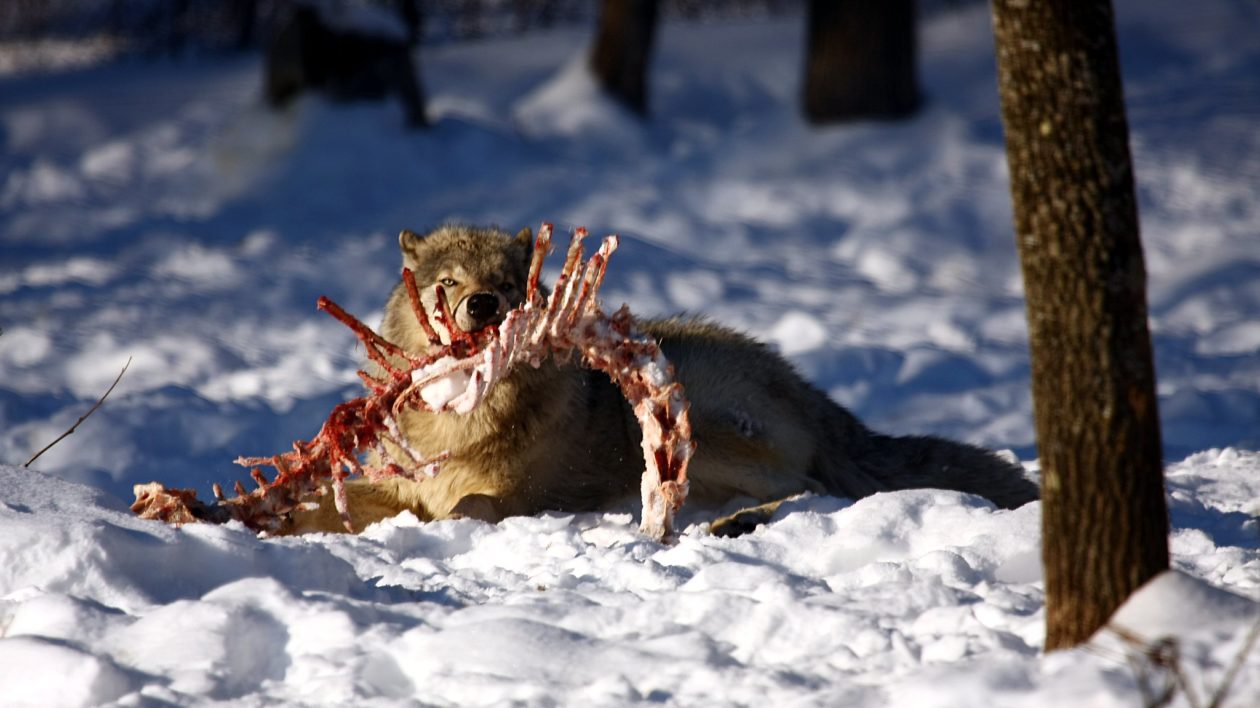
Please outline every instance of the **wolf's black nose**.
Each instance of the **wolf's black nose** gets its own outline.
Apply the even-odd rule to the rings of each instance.
[[[498,313],[499,305],[498,297],[492,293],[486,292],[480,292],[469,296],[466,306],[467,312],[470,317],[479,322],[485,322],[493,318]]]

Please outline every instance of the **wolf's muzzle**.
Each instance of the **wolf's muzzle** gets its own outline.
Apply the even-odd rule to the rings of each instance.
[[[492,322],[499,313],[499,297],[492,292],[478,292],[469,296],[466,303],[465,308],[469,317],[476,322],[479,327]]]

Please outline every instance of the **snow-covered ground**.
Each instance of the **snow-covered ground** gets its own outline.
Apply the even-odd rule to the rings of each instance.
[[[796,115],[801,21],[664,26],[652,78],[654,121],[642,126],[594,94],[580,67],[588,33],[571,30],[422,51],[433,130],[407,133],[398,105],[332,106],[313,98],[278,116],[260,107],[257,58],[119,64],[0,77],[0,462],[16,466],[82,416],[132,356],[132,367],[101,410],[28,469],[0,465],[0,704],[498,704],[1131,705],[1141,701],[1133,672],[1114,643],[1043,657],[1038,504],[1007,512],[955,492],[913,491],[853,500],[806,498],[745,539],[711,538],[698,517],[673,547],[637,538],[632,514],[547,515],[499,523],[387,521],[358,536],[258,539],[238,527],[167,527],[128,515],[131,485],[152,480],[199,489],[245,477],[232,458],[280,451],[314,433],[333,404],[358,393],[354,336],[313,307],[322,293],[373,322],[397,273],[396,232],[452,219],[517,228],[545,221],[623,235],[604,296],[641,314],[698,311],[772,341],[812,380],[879,430],[939,434],[1014,451],[1035,469],[1023,303],[1011,223],[988,18],[984,6],[931,17],[923,27],[921,65],[929,106],[911,122],[810,129]],[[1200,628],[1180,648],[1191,682],[1217,683],[1245,639],[1248,609],[1207,593],[1189,577],[1256,599],[1260,589],[1260,375],[1260,12],[1252,2],[1119,2],[1118,15],[1145,243],[1173,526],[1174,565],[1180,572],[1140,595],[1126,622],[1154,631],[1165,607]],[[1232,705],[1252,705],[1260,690],[1260,649],[1240,670]]]

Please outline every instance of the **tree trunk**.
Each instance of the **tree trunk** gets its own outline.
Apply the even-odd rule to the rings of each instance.
[[[917,77],[915,7],[913,0],[809,0],[806,62],[802,109],[810,123],[824,123],[867,118],[882,119],[900,118],[913,114],[921,103]]]
[[[604,90],[640,116],[645,116],[648,112],[646,76],[649,64],[657,16],[657,0],[602,0],[597,38],[590,59],[591,69]]]
[[[169,57],[178,57],[186,50],[189,44],[188,40],[190,13],[189,0],[169,0],[164,6],[166,10],[166,27],[167,31],[166,42],[166,52]]]
[[[407,44],[411,47],[417,47],[422,39],[423,27],[423,14],[419,0],[398,0],[398,11],[407,32]]]
[[[334,101],[380,100],[393,94],[402,102],[408,127],[418,128],[426,126],[425,98],[407,41],[393,36],[366,34],[353,29],[329,26],[314,6],[298,5],[280,20],[267,46],[264,82],[265,99],[274,107],[283,108],[304,91],[319,90]]]
[[[243,51],[253,46],[255,41],[257,6],[257,0],[234,0],[228,4],[228,12],[235,29],[233,45],[236,50]]]
[[[1070,647],[1087,639],[1135,589],[1168,566],[1168,519],[1163,487],[1160,435],[1145,295],[1146,281],[1138,225],[1131,160],[1110,0],[1067,0],[1059,2],[993,1],[1002,118],[1005,127],[1016,233],[1026,289],[1035,420],[1042,471],[1043,537],[1047,614],[1046,650]]]

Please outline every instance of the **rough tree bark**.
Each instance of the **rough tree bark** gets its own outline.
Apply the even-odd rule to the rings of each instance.
[[[1047,612],[1046,650],[1070,647],[1087,639],[1135,589],[1168,566],[1168,519],[1163,487],[1160,435],[1145,295],[1146,280],[1139,232],[1127,127],[1110,0],[1066,0],[1062,2],[992,1],[996,39],[999,89],[1011,179],[1015,227],[1026,289],[1035,419],[1042,470],[1043,540]]]
[[[914,0],[810,0],[808,13],[806,61],[802,108],[809,122],[824,123],[867,118],[892,119],[912,115],[921,104],[916,65],[916,32]]]
[[[657,0],[602,0],[597,37],[590,58],[590,68],[604,90],[637,114],[644,117],[648,113],[647,90],[647,74],[656,24],[658,5]]]

